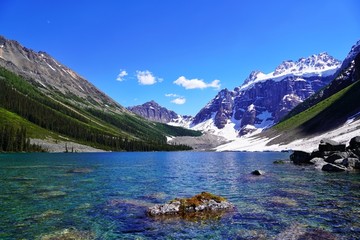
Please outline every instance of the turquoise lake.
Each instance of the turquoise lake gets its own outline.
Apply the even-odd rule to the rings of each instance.
[[[360,173],[328,173],[316,170],[311,166],[296,166],[290,163],[274,164],[275,160],[288,159],[289,153],[209,152],[152,152],[150,153],[101,153],[55,154],[45,153],[23,154],[0,154],[0,239],[44,239],[51,234],[69,231],[76,231],[100,239],[276,239],[284,233],[294,231],[312,231],[342,239],[360,239]],[[190,197],[203,191],[207,191],[225,197],[237,207],[232,211],[216,217],[193,219],[170,218],[156,219],[147,216],[145,212],[147,207],[157,203],[164,203],[177,197]],[[249,173],[257,168],[265,171],[265,176],[254,176]]]

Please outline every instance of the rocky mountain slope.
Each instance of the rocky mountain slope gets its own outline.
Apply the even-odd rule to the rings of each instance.
[[[88,106],[100,108],[110,107],[118,112],[124,111],[124,108],[98,89],[92,84],[67,67],[60,63],[45,52],[42,51],[36,52],[23,46],[15,40],[9,40],[2,36],[0,36],[0,66],[1,66],[23,77],[34,84],[43,92],[48,95],[61,95],[74,103],[83,106]]]
[[[341,62],[326,53],[321,53],[307,58],[301,58],[297,61],[285,61],[281,64],[271,73],[265,74],[259,71],[252,72],[242,85],[233,90],[223,89],[195,116],[191,126],[195,129],[208,130],[219,133],[227,137],[231,136],[234,137],[244,135],[257,129],[264,129],[278,122],[297,105],[328,84],[341,66]]]
[[[154,101],[150,101],[140,105],[129,107],[127,109],[134,113],[147,119],[153,121],[165,123],[168,123],[175,119],[179,118],[179,115],[173,111],[167,109],[161,106],[157,103]]]
[[[132,113],[117,103],[100,91],[93,85],[70,69],[64,66],[44,52],[35,52],[22,46],[18,42],[0,37],[0,113],[0,151],[26,151],[31,147],[29,141],[40,144],[44,147],[59,143],[66,143],[87,145],[99,149],[118,151],[142,151],[165,150],[178,150],[191,149],[187,146],[167,145],[167,136],[199,136],[201,133],[182,128],[151,122]],[[70,146],[62,146],[63,151],[69,151]]]

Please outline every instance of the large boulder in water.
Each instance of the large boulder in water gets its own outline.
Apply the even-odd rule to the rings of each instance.
[[[157,204],[147,209],[147,214],[152,217],[159,216],[164,216],[179,215],[185,218],[190,214],[194,213],[209,212],[214,212],[224,210],[229,210],[235,207],[223,197],[217,196],[207,192],[202,192],[202,193],[194,196],[190,198],[183,198],[181,199],[177,198],[165,204]]]
[[[346,167],[339,165],[328,163],[329,164],[325,164],[322,168],[323,171],[334,172],[340,172],[347,171]]]
[[[335,163],[335,164],[339,164],[345,167],[349,170],[356,169],[360,169],[360,160],[358,158],[354,158],[348,157],[350,158],[340,159],[336,160]]]
[[[290,156],[290,160],[293,161],[294,164],[310,164],[310,161],[312,158],[310,153],[302,151],[294,151]]]
[[[359,136],[352,138],[350,141],[348,148],[350,150],[358,156],[360,156],[360,136]]]
[[[329,163],[333,163],[337,160],[340,159],[344,159],[348,157],[349,157],[349,153],[347,152],[337,152],[332,154],[326,158],[325,157],[325,161]]]

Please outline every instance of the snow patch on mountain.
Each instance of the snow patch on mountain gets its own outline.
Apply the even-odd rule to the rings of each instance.
[[[273,125],[274,123],[274,121],[272,117],[272,113],[266,110],[258,115],[257,117],[261,122],[254,125],[256,128],[261,129],[267,128]]]
[[[272,72],[265,74],[259,71],[252,72],[249,77],[240,88],[240,90],[245,90],[251,88],[254,84],[265,81],[270,80],[277,81],[281,81],[289,76],[295,76],[312,77],[316,76],[320,77],[324,77],[333,75],[339,67],[341,63],[340,61],[334,58],[327,53],[321,53],[317,55],[313,55],[307,58],[301,58],[295,62],[291,60],[285,61],[281,64]],[[297,80],[303,80],[301,77]]]
[[[278,144],[270,145],[266,145],[272,140],[268,138],[261,138],[257,136],[259,130],[249,135],[237,138],[229,143],[220,146],[215,149],[217,151],[283,151],[294,150],[311,151],[317,148],[319,142],[323,139],[331,139],[340,143],[348,143],[349,139],[360,135],[360,120],[354,120],[355,117],[353,117],[340,127],[334,130],[311,137],[304,139],[299,139],[287,144],[280,145]]]
[[[236,124],[237,125],[236,121],[228,121],[224,128],[220,129],[216,126],[214,120],[216,115],[216,111],[215,113],[213,113],[211,118],[196,125],[190,125],[191,129],[200,131],[222,137],[226,138],[228,140],[233,140],[237,138],[238,132],[235,128]]]

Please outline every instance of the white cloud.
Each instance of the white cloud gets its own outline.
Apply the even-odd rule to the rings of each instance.
[[[216,89],[220,89],[221,86],[220,81],[221,80],[215,80],[210,83],[206,83],[201,79],[186,79],[183,75],[176,80],[172,83],[178,84],[176,85],[182,86],[186,89],[203,89],[211,87]]]
[[[144,71],[136,71],[136,74],[139,84],[144,85],[152,85],[158,82],[158,81],[160,82],[163,80],[161,79],[157,79],[150,71],[146,70]]]
[[[177,94],[171,93],[165,94],[166,97],[170,97],[175,99],[171,100],[172,103],[180,105],[185,104],[186,100],[184,97]]]
[[[124,70],[120,70],[120,72],[117,77],[116,80],[119,81],[124,81],[124,77],[125,77],[129,74]]]
[[[175,104],[181,105],[185,103],[186,101],[186,99],[182,97],[178,97],[178,98],[173,99],[171,102]]]
[[[179,95],[171,93],[167,94],[164,95],[167,97],[179,97]]]

